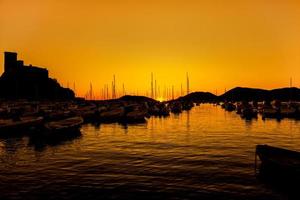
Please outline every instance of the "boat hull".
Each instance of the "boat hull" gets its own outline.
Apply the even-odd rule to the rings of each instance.
[[[20,133],[24,131],[26,132],[36,130],[41,128],[42,126],[43,121],[43,117],[37,117],[35,118],[27,117],[25,118],[21,118],[21,119],[17,121],[7,120],[7,122],[5,123],[0,125],[0,133],[3,134],[11,134]]]
[[[285,149],[266,145],[257,145],[256,150],[256,154],[259,158],[261,162],[259,170],[260,175],[265,177],[278,178],[279,180],[284,179],[295,179],[300,180],[300,153],[298,152]]]
[[[50,122],[45,124],[45,133],[49,134],[49,133],[53,134],[70,133],[78,131],[82,124],[83,124],[84,120],[82,117],[73,117],[71,118],[70,118],[58,121]]]

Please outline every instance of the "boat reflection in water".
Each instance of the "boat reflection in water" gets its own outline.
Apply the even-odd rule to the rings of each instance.
[[[74,129],[62,134],[54,134],[56,135],[49,134],[45,134],[41,133],[40,135],[38,134],[34,134],[29,137],[29,140],[28,144],[29,146],[33,146],[35,150],[40,151],[44,150],[47,146],[56,146],[65,144],[69,142],[71,142],[82,137],[82,133],[81,133],[80,129]]]

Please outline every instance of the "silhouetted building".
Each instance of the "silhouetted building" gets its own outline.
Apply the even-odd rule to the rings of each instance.
[[[0,78],[0,97],[9,98],[24,98],[45,99],[70,98],[74,98],[74,92],[67,88],[62,88],[56,80],[49,78],[48,71],[47,69],[34,66],[30,65],[25,67],[23,60],[17,60],[17,53],[13,52],[4,52],[4,72]]]
[[[5,52],[5,59],[4,64],[5,62],[4,72],[4,76],[24,76],[29,79],[42,80],[47,79],[48,77],[48,70],[43,68],[36,67],[31,65],[27,66],[25,66],[23,61],[21,60],[17,60],[17,53],[13,52]]]
[[[13,68],[17,66],[17,53],[11,52],[5,52],[4,55],[5,55],[4,58],[4,72],[8,72],[15,69]]]

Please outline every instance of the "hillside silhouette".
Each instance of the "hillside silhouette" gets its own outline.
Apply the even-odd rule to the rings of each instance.
[[[209,92],[194,92],[182,97],[180,97],[176,100],[186,101],[201,102],[207,102],[228,101],[270,101],[274,100],[289,101],[300,101],[300,89],[295,87],[283,88],[268,90],[256,88],[236,87],[219,96],[213,94]]]

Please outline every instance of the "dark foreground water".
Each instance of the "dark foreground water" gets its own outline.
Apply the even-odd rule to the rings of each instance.
[[[279,122],[272,120],[263,121],[260,119],[252,121],[243,121],[237,114],[226,112],[219,107],[208,105],[202,105],[178,116],[173,115],[167,118],[150,118],[147,124],[126,126],[115,124],[102,124],[98,126],[89,124],[82,127],[80,134],[58,140],[44,140],[40,138],[26,136],[0,139],[0,199],[59,199],[63,198],[104,199],[174,199],[287,199],[289,194],[257,178],[254,172],[254,161],[255,145],[264,143],[296,150],[300,150],[300,122],[292,120],[283,120]]]

